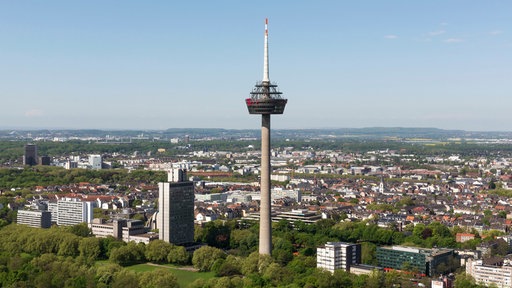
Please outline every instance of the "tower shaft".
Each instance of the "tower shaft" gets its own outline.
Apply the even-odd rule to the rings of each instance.
[[[261,141],[261,176],[260,193],[261,197],[260,204],[260,219],[259,242],[259,253],[270,255],[272,248],[271,206],[271,190],[270,175],[271,171],[270,160],[270,138],[271,116],[270,114],[262,114]]]
[[[251,97],[246,99],[246,104],[250,114],[262,114],[261,143],[261,167],[260,193],[261,197],[260,204],[260,220],[259,243],[259,253],[262,255],[270,255],[272,251],[271,200],[271,182],[270,178],[271,174],[270,155],[270,140],[271,114],[283,114],[288,99],[281,98],[281,93],[278,89],[276,84],[270,82],[269,77],[268,48],[268,19],[265,24],[263,81],[257,83],[251,93]]]

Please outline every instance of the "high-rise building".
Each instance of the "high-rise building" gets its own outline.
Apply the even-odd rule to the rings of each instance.
[[[349,272],[351,266],[361,263],[361,244],[353,244],[341,242],[327,242],[325,245],[317,248],[317,268],[321,268],[331,272],[332,274],[337,269],[342,269]]]
[[[38,163],[37,149],[37,145],[33,144],[26,144],[24,149],[23,164],[32,166],[33,165],[37,165]]]
[[[95,169],[97,170],[102,169],[102,159],[101,155],[89,155],[89,164],[91,167],[91,169]]]
[[[93,218],[93,209],[96,205],[95,206],[95,202],[84,201],[80,201],[80,199],[72,198],[65,198],[57,201],[57,217],[56,222],[59,226],[74,225],[84,222],[87,223],[91,223]],[[52,221],[56,221],[53,218]]]
[[[261,171],[260,188],[261,192],[260,209],[259,253],[262,254],[270,255],[272,250],[271,211],[271,197],[270,192],[271,188],[270,173],[271,175],[270,154],[270,140],[271,114],[283,114],[287,101],[288,100],[281,97],[282,92],[279,92],[277,84],[270,82],[269,77],[268,36],[268,20],[267,18],[265,23],[264,46],[264,63],[263,80],[257,83],[251,93],[251,97],[246,99],[246,104],[250,114],[258,114],[262,115],[261,139]]]
[[[157,226],[159,230],[159,239],[175,244],[180,245],[194,242],[194,190],[193,181],[186,181],[186,171],[182,169],[172,169],[169,174],[168,181],[159,183],[159,209],[157,221]]]

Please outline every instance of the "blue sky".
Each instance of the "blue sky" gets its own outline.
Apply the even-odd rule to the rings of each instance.
[[[258,116],[248,114],[244,101],[256,82],[262,79],[264,19],[269,17],[270,79],[276,82],[288,102],[284,115],[272,116],[272,128],[401,127],[430,127],[484,131],[512,131],[512,1],[453,1],[445,0],[411,1],[105,1],[0,1],[0,128],[65,128],[130,129],[205,128],[259,129],[260,121]]]

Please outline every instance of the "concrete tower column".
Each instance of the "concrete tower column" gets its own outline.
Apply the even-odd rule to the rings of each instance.
[[[272,114],[283,114],[287,101],[288,100],[281,97],[282,92],[278,90],[277,84],[270,82],[269,77],[268,52],[268,21],[266,18],[265,25],[264,52],[264,67],[263,80],[257,83],[251,93],[251,97],[245,99],[249,113],[262,115],[261,146],[261,158],[260,191],[261,198],[260,203],[260,220],[259,243],[259,253],[262,255],[270,255],[272,251],[272,233],[271,210],[271,183],[270,178],[271,174],[270,155],[270,127]]]
[[[271,204],[271,192],[270,173],[271,169],[270,164],[270,131],[271,121],[270,123],[271,115],[269,114],[263,114],[262,117],[261,144],[261,169],[260,192],[261,196],[260,205],[260,220],[259,243],[259,253],[270,255],[272,249]]]

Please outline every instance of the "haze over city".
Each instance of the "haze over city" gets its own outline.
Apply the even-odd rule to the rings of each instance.
[[[0,1],[0,94],[3,109],[0,118],[0,128],[155,129],[204,127],[211,128],[258,129],[260,121],[248,115],[244,100],[262,75],[264,22],[269,17],[270,80],[277,82],[288,101],[286,115],[273,117],[273,128],[381,127],[429,127],[483,131],[510,131],[512,100],[509,96],[512,89],[512,53],[511,19],[512,3],[508,1],[435,1],[264,1],[252,2],[230,1],[128,1],[116,2],[94,1]]]

